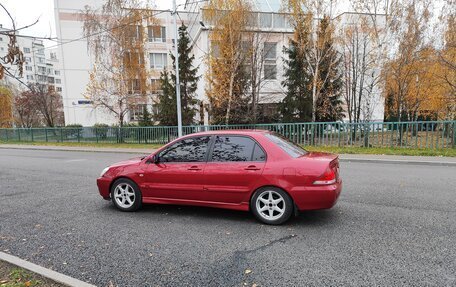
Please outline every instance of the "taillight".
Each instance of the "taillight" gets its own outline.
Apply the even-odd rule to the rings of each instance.
[[[333,184],[336,182],[337,178],[336,170],[334,170],[338,167],[332,166],[334,167],[329,167],[328,165],[328,167],[323,175],[319,177],[316,181],[313,182],[313,184],[318,185],[328,185]]]

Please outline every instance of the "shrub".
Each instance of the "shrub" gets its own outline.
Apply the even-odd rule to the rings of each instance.
[[[101,123],[95,123],[93,127],[95,133],[99,139],[106,139],[109,129],[109,125]]]

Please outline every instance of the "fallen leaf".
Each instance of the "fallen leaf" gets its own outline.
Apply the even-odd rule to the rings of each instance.
[[[246,269],[244,273],[246,274],[250,274],[252,271],[253,270],[247,269]]]

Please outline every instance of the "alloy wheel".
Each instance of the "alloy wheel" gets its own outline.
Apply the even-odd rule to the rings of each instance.
[[[283,197],[277,192],[273,190],[264,190],[258,197],[256,201],[256,208],[260,216],[269,221],[278,219],[282,217],[285,211],[286,206],[285,205],[285,201]]]
[[[135,199],[135,193],[133,188],[130,184],[126,183],[121,183],[116,186],[116,187],[113,192],[116,203],[122,208],[129,208],[134,205]]]

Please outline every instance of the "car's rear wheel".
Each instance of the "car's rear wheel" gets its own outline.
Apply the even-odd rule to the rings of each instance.
[[[251,209],[256,218],[261,221],[267,224],[277,225],[286,222],[291,216],[293,212],[293,201],[287,193],[281,189],[273,187],[264,187],[257,190],[252,198],[251,203]]]
[[[119,210],[124,211],[136,211],[141,207],[142,203],[142,198],[141,193],[137,185],[132,181],[128,179],[124,178],[120,178],[113,183],[111,190],[111,197],[114,204]]]

